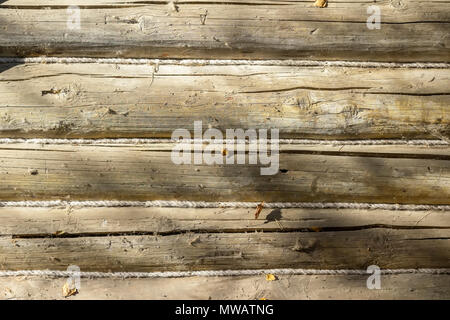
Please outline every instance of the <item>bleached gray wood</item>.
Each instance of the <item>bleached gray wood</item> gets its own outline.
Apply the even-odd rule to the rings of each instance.
[[[295,268],[318,269],[364,269],[371,265],[377,265],[381,268],[397,269],[402,268],[447,268],[449,264],[450,229],[442,229],[402,230],[377,228],[366,230],[316,232],[256,232],[244,233],[238,232],[198,233],[183,233],[163,236],[153,235],[134,235],[112,236],[29,238],[0,237],[0,263],[3,270],[66,270],[69,265],[78,265],[82,271],[142,271],[146,272],[157,271],[217,270],[238,269]]]
[[[450,136],[450,99],[449,90],[450,72],[446,69],[374,69],[322,67],[250,66],[178,66],[172,65],[150,66],[99,64],[26,64],[22,65],[0,65],[4,70],[0,75],[0,137],[102,138],[107,137],[170,137],[173,131],[179,128],[193,129],[194,121],[202,120],[204,128],[210,126],[224,131],[230,128],[280,129],[280,137],[332,139],[385,138],[421,138],[438,139]]]
[[[19,208],[9,207],[0,209],[0,236],[29,237],[41,237],[61,234],[61,236],[114,235],[138,233],[159,234],[167,234],[189,232],[268,232],[281,231],[286,232],[295,230],[312,231],[324,231],[332,229],[349,230],[368,229],[377,227],[381,228],[408,229],[431,229],[450,228],[450,213],[439,211],[400,211],[378,210],[322,209],[274,209],[264,208],[261,212],[258,219],[254,218],[255,209],[229,208],[146,208],[129,207],[123,208],[80,208],[76,207],[58,208]]]
[[[351,202],[429,204],[447,204],[450,197],[450,164],[447,147],[432,147],[422,153],[425,148],[411,146],[401,153],[391,152],[385,148],[383,153],[376,153],[377,147],[361,147],[347,152],[338,146],[332,151],[326,148],[321,151],[299,145],[293,150],[281,150],[279,157],[279,172],[274,175],[261,175],[261,168],[269,166],[260,164],[250,165],[247,157],[245,164],[213,165],[174,164],[170,147],[160,148],[157,143],[151,147],[144,145],[43,145],[22,143],[22,144],[0,144],[0,199],[13,201],[66,199],[71,200],[192,200],[215,201],[320,202]],[[392,146],[392,151],[398,147]]]
[[[66,298],[62,297],[62,288],[67,280],[63,279],[27,278],[0,278],[0,300],[6,299],[65,299],[69,300],[88,299],[131,299],[135,300],[148,299],[194,299],[198,300],[217,299],[229,300],[234,299],[256,300],[263,299],[274,300],[281,299],[285,300],[326,299],[410,299],[414,300],[423,299],[450,299],[450,275],[387,275],[381,277],[381,290],[369,290],[366,285],[367,277],[361,276],[279,276],[277,281],[265,281],[265,275],[248,277],[214,277],[210,278],[200,277],[173,279],[82,279],[79,294]]]
[[[164,1],[148,4],[133,2],[61,1],[53,2],[46,0],[32,2],[28,0],[14,0],[4,2],[0,11],[0,21],[2,25],[0,36],[0,55],[60,55],[150,57],[260,58],[287,57],[337,60],[338,59],[387,61],[449,61],[449,43],[448,30],[450,8],[448,1],[383,1],[375,3],[371,1],[331,1],[326,9],[314,7],[314,1],[293,2],[275,1],[190,2],[179,2],[175,5]],[[67,5],[77,5],[81,7],[81,28],[73,31],[67,28]],[[369,30],[366,24],[368,18],[367,7],[377,4],[381,11],[381,29]]]

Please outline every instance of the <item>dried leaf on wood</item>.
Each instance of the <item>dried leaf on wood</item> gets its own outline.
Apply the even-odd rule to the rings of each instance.
[[[277,279],[275,275],[271,274],[266,274],[266,281],[275,281]]]
[[[263,208],[264,202],[264,201],[262,202],[261,203],[257,205],[255,215],[255,220],[258,219],[259,216]]]
[[[62,289],[63,295],[66,298],[77,294],[78,292],[79,291],[75,288],[70,286],[68,282],[66,282],[63,287]]]
[[[327,7],[327,0],[316,0],[314,4],[314,6],[322,8]]]

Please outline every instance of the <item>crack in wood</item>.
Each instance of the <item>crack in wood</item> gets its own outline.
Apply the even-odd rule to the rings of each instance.
[[[0,235],[0,237],[10,237],[13,239],[21,239],[70,238],[99,237],[111,237],[134,236],[170,236],[195,234],[240,234],[250,232],[273,233],[299,233],[338,232],[355,231],[373,229],[411,230],[441,230],[450,229],[450,227],[434,226],[406,226],[382,224],[372,224],[370,225],[331,227],[317,227],[295,228],[277,228],[273,229],[256,227],[252,228],[249,227],[240,229],[239,228],[227,229],[205,229],[183,230],[161,231],[126,231],[104,232],[91,232],[69,233],[63,232],[59,234],[55,233],[16,234],[8,235]],[[422,238],[425,239],[450,239],[440,237],[438,238]],[[421,238],[408,240],[423,240]]]

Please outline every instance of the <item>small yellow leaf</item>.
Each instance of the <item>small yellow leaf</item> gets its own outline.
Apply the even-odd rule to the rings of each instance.
[[[61,230],[59,231],[57,231],[53,234],[56,236],[60,236],[66,234],[66,232]]]
[[[322,229],[319,227],[311,227],[310,229],[315,232],[320,232]]]
[[[327,0],[316,0],[314,4],[314,6],[322,8],[327,7]]]
[[[63,287],[62,289],[63,295],[66,298],[77,294],[78,292],[78,290],[76,288],[70,287],[68,282],[66,282]]]
[[[260,300],[267,300],[267,299],[263,297],[263,298],[258,299]]]
[[[276,276],[272,274],[266,274],[266,281],[274,281],[276,280]]]

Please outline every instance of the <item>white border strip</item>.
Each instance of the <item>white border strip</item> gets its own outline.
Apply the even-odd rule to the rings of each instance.
[[[34,139],[10,138],[0,138],[0,144],[18,144],[22,143],[33,144],[69,144],[73,145],[77,144],[82,145],[107,144],[132,144],[136,145],[143,144],[170,143],[177,143],[181,142],[192,143],[199,143],[206,142],[209,140],[189,139],[181,140],[165,138],[127,138],[105,139]],[[277,142],[280,144],[292,144],[315,145],[335,145],[339,146],[344,145],[404,145],[429,146],[450,145],[450,143],[444,140],[432,139],[414,139],[410,140],[402,139],[375,139],[353,140],[326,140],[304,139],[276,139],[267,141],[269,142]],[[236,142],[240,143],[244,142],[248,143],[248,140],[234,140],[218,139],[213,142],[221,144],[228,142]],[[260,139],[257,141],[265,141]]]
[[[116,200],[84,201],[71,201],[56,200],[52,201],[0,201],[0,207],[43,207],[47,208],[58,207],[105,207],[109,208],[116,207],[157,207],[180,208],[255,208],[261,203],[257,202],[216,202],[194,201],[161,200],[149,201],[120,201]],[[450,205],[428,205],[406,204],[353,203],[340,203],[290,202],[270,202],[263,205],[264,208],[293,208],[316,209],[346,209],[377,210],[375,209],[402,211],[406,210],[413,211],[426,211],[430,210],[441,211],[450,211]]]
[[[450,68],[450,63],[432,63],[418,62],[406,63],[384,62],[369,62],[347,61],[332,61],[310,60],[294,60],[290,59],[286,60],[220,60],[198,59],[143,59],[121,58],[97,58],[75,57],[30,57],[26,58],[10,57],[0,57],[0,63],[58,63],[62,64],[79,63],[116,64],[147,65],[182,65],[186,66],[201,65],[223,66],[226,65],[250,65],[273,66],[298,66],[313,67],[317,66],[322,67],[347,67],[370,68]]]
[[[192,277],[197,276],[201,277],[236,276],[248,276],[268,274],[283,275],[365,275],[370,274],[366,270],[348,269],[339,269],[335,270],[321,269],[257,269],[255,270],[228,270],[194,271],[168,272],[87,272],[43,270],[0,271],[0,277],[34,276],[62,278],[74,276],[79,276],[82,278],[117,278],[121,279],[130,278],[169,278]],[[411,274],[435,274],[437,275],[450,274],[450,269],[446,268],[429,269],[427,268],[422,268],[418,269],[381,269],[381,274],[386,275]]]

